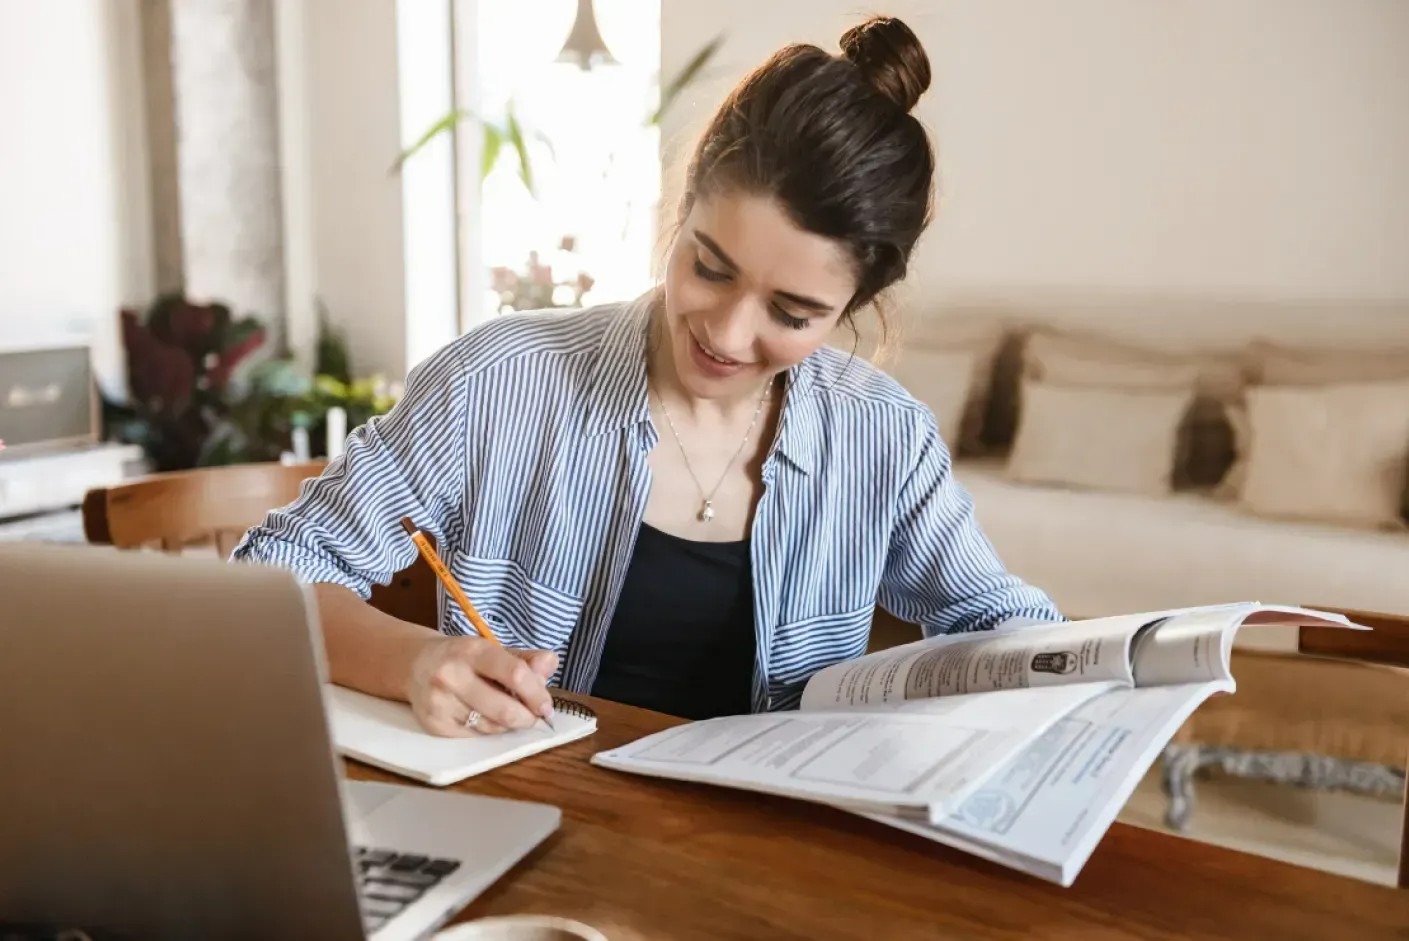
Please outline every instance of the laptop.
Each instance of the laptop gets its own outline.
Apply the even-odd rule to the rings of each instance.
[[[0,936],[42,937],[80,931],[96,941],[110,938],[413,939],[430,935],[557,829],[561,812],[553,806],[380,783],[345,781],[331,743],[322,690],[326,673],[311,590],[281,569],[79,546],[0,542]]]

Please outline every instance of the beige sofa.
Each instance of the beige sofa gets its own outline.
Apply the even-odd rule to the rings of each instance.
[[[1115,298],[1054,295],[1022,298],[965,297],[911,319],[881,364],[932,409],[956,456],[955,474],[972,495],[980,523],[1009,569],[1048,591],[1069,617],[1089,617],[1250,599],[1409,615],[1409,535],[1401,518],[1409,466],[1409,310],[1391,305],[1248,304],[1197,298]],[[1190,719],[1164,757],[1170,824],[1182,827],[1192,809],[1192,775],[1202,767],[1312,786],[1348,787],[1391,796],[1402,791],[1409,740],[1409,672],[1300,657],[1294,632],[1249,627],[1237,638],[1234,665],[1238,694],[1211,700]],[[881,621],[876,646],[909,638],[906,630]],[[871,355],[874,335],[865,335],[860,349]]]
[[[1049,591],[1066,612],[1081,617],[1237,600],[1294,601],[1409,615],[1409,532],[1403,520],[1406,472],[1409,468],[1409,308],[1391,306],[1235,303],[1198,298],[1085,297],[1055,294],[1020,299],[961,297],[928,311],[908,311],[900,335],[879,363],[932,409],[956,457],[955,475],[972,493],[980,522],[1009,568]],[[1290,636],[1245,638],[1254,648],[1295,650]],[[1349,385],[1372,379],[1357,401],[1342,394]],[[859,350],[873,356],[875,331],[865,331]],[[1315,448],[1318,433],[1334,447]]]

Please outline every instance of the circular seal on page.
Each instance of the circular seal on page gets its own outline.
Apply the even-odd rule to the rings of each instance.
[[[959,808],[958,815],[963,822],[975,828],[993,830],[1017,810],[1013,797],[1004,791],[995,789],[987,789],[975,792]]]

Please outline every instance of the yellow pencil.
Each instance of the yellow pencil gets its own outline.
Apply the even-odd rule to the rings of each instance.
[[[502,645],[467,597],[449,570],[444,564],[426,537],[409,517],[403,517],[400,523],[440,581],[461,608],[480,636],[501,647]],[[543,718],[550,729],[555,729],[550,719]]]

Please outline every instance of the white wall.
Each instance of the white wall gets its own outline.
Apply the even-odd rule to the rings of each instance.
[[[318,295],[334,322],[346,330],[354,367],[359,373],[382,372],[395,379],[404,374],[406,362],[405,296],[401,186],[387,171],[399,152],[400,128],[397,70],[397,5],[379,0],[283,0],[277,5],[276,40],[280,47],[280,107],[303,117],[301,128],[281,118],[281,133],[301,135],[297,143],[280,142],[285,155],[297,154],[300,164],[286,165],[281,184],[292,214],[303,228],[286,234],[291,339],[306,342],[312,335],[313,298],[292,293]]]
[[[152,287],[150,221],[146,218],[135,0],[44,0],[0,0],[0,348],[81,338],[92,340],[101,381],[108,392],[117,393],[125,383],[116,326],[120,305],[145,303]]]
[[[402,148],[450,108],[452,87],[449,0],[279,0],[275,8],[280,77],[280,133],[290,340],[294,349],[307,362],[316,332],[315,297],[327,307],[331,320],[345,331],[355,372],[401,380],[408,368],[456,335],[455,205],[450,139],[442,137],[399,176],[388,173]]]
[[[936,220],[917,253],[913,295],[920,307],[942,295],[1068,290],[1222,295],[1243,298],[1409,301],[1409,4],[1400,0],[1185,0],[1179,3],[1088,0],[1036,3],[1025,0],[894,0],[876,9],[905,19],[919,34],[931,58],[936,80],[916,111],[938,146],[942,193]],[[717,101],[738,78],[786,41],[809,41],[835,52],[837,39],[862,9],[850,0],[776,0],[772,2],[663,0],[662,73],[672,75],[704,41],[722,30],[729,35],[710,82],[667,121],[667,192],[673,203],[679,164]]]

